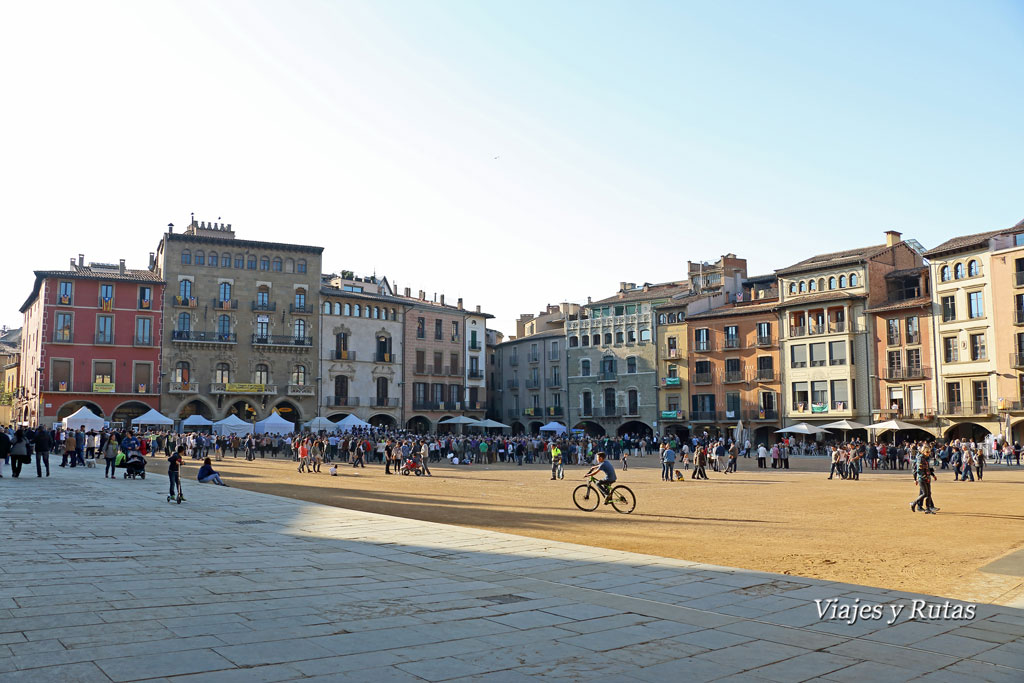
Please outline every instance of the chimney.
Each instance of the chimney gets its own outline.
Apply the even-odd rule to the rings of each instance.
[[[463,309],[463,298],[459,297],[457,301],[457,306],[459,310]]]
[[[440,303],[443,307],[445,304],[445,295],[442,293],[440,296]]]
[[[155,253],[151,252],[149,254],[149,267],[152,268],[155,264]]]
[[[411,298],[411,288],[405,286],[404,291],[404,296],[408,298]]]
[[[476,313],[481,313],[481,305],[477,305],[476,308]]]
[[[901,232],[893,230],[889,230],[885,232],[886,238],[886,244],[888,248],[894,246],[901,241]]]
[[[168,233],[173,233],[174,231],[174,224],[172,223],[168,223],[167,227],[168,229]]]
[[[84,267],[84,255],[79,253],[78,258],[78,263],[79,267]]]
[[[70,257],[70,266],[72,270],[75,268],[76,264],[76,260],[72,257],[71,259]]]
[[[592,303],[592,299],[591,296],[588,296],[587,298],[587,302],[588,304]]]
[[[622,291],[626,289],[628,283],[624,281],[620,281],[620,291]]]
[[[119,274],[124,275],[125,273],[125,259],[120,259],[119,264]]]
[[[425,301],[425,291],[423,290],[419,290],[418,292],[418,296],[419,300],[424,301]]]

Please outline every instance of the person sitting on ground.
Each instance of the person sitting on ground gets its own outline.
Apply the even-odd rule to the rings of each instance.
[[[336,464],[332,463],[330,467],[329,468],[329,472],[330,476],[337,476],[338,474],[338,469]]]
[[[222,481],[219,474],[212,467],[210,458],[208,457],[204,459],[203,463],[198,472],[197,478],[200,483],[212,483],[216,485],[228,487]]]

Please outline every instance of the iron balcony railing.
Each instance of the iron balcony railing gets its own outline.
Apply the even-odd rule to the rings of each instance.
[[[478,340],[470,340],[468,347],[470,351],[480,351],[482,348],[482,343]]]
[[[251,336],[253,345],[297,346],[302,347],[312,347],[312,337],[304,336],[282,335],[261,335],[255,334]]]
[[[398,398],[384,397],[369,397],[367,405],[375,407],[398,407]]]
[[[469,379],[483,379],[483,371],[479,369],[470,369],[467,374]]]
[[[356,360],[356,351],[333,349],[331,357],[334,360],[347,360],[352,361]]]
[[[183,342],[224,343],[237,343],[237,334],[228,332],[214,332],[190,330],[172,330],[172,341]]]
[[[752,411],[750,415],[750,419],[755,420],[778,420],[778,413],[777,409],[763,409],[759,408]]]
[[[758,381],[773,381],[775,377],[774,369],[758,368],[756,377]]]
[[[733,350],[742,348],[741,340],[737,337],[726,337],[723,342],[723,349],[728,350]]]
[[[519,386],[517,380],[511,380],[511,379],[506,381],[506,388],[510,390],[518,390]]]
[[[95,343],[98,345],[111,345],[114,343],[114,339],[113,332],[108,333],[97,333],[95,337]]]
[[[251,304],[251,310],[259,312],[271,312],[276,311],[276,302],[270,301],[266,302],[252,301]]]
[[[391,353],[379,352],[379,351],[375,353],[374,359],[376,363],[389,363],[393,362],[393,357]]]
[[[540,386],[540,380],[528,379],[525,382],[526,389],[538,389]]]
[[[360,405],[360,401],[358,397],[338,396],[326,396],[324,400],[324,405],[342,407],[355,407]]]
[[[773,341],[771,336],[762,336],[758,335],[756,340],[757,346],[763,347],[772,345]]]
[[[293,314],[310,314],[314,313],[312,305],[308,304],[303,304],[289,303],[289,312]]]
[[[1015,271],[1015,278],[1014,282],[1016,287],[1020,287],[1024,286],[1024,271]]]
[[[712,422],[718,419],[719,411],[698,410],[690,412],[692,422]]]
[[[708,372],[704,373],[694,373],[692,376],[692,383],[696,385],[708,385],[712,383],[712,373]]]
[[[1024,353],[1017,352],[1019,353],[1010,353],[1010,362],[1012,367],[1017,368],[1024,368]]]
[[[744,373],[742,370],[734,371],[728,371],[728,369],[725,373],[725,377],[724,379],[725,383],[736,383],[744,381]]]
[[[599,382],[616,381],[618,375],[613,371],[601,371],[597,376]]]
[[[237,310],[238,306],[238,299],[223,300],[216,298],[212,300],[214,308],[218,310]]]

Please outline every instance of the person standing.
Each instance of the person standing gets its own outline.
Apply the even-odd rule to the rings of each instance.
[[[662,480],[671,482],[674,478],[674,468],[676,457],[676,453],[671,447],[663,443],[664,449],[662,452],[662,467],[663,465]]]
[[[739,449],[736,443],[733,441],[728,450],[728,464],[725,472],[728,473],[733,472],[733,473],[737,472]]]
[[[912,502],[910,507],[911,511],[923,510],[928,514],[935,514],[940,508],[935,507],[931,494],[931,481],[937,478],[930,464],[930,453],[922,448],[915,463],[915,479],[919,486],[919,497]]]
[[[766,469],[766,463],[768,455],[768,452],[764,444],[758,444],[757,456],[758,468],[762,469]]]
[[[34,449],[37,473],[37,477],[42,477],[42,471],[45,466],[46,476],[50,477],[49,455],[54,443],[53,438],[50,432],[44,428],[40,427],[35,431],[34,438],[30,438],[25,434],[30,456]],[[32,460],[26,460],[26,464]]]
[[[983,480],[983,473],[986,461],[986,455],[983,450],[979,448],[975,452],[975,470],[978,482]]]
[[[180,469],[183,462],[184,446],[178,446],[175,452],[167,459],[168,465],[169,491],[169,498],[174,498],[176,494],[183,502],[185,500],[182,493],[180,478]]]
[[[65,468],[70,464],[71,468],[75,466],[76,434],[74,431],[69,431],[64,441],[64,450],[60,467]]]
[[[112,479],[116,478],[116,473],[115,464],[118,451],[117,443],[112,434],[107,434],[101,446],[101,451],[105,461],[105,472],[104,476]]]

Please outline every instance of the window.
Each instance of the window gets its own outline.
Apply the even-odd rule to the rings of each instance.
[[[291,258],[287,258],[284,263],[284,272],[289,273],[295,273],[295,261]]]
[[[581,376],[585,377],[590,376],[591,372],[591,361],[588,359],[581,359]]]
[[[846,365],[846,343],[843,341],[833,341],[829,343],[830,366],[836,366]]]
[[[795,282],[791,282],[789,286],[789,293],[792,294],[796,294],[797,292],[797,286]]]
[[[850,407],[847,380],[832,380],[831,384],[832,409],[836,410],[849,410]]]
[[[186,333],[191,331],[191,315],[187,312],[182,312],[178,314],[177,327],[177,331]]]
[[[182,280],[179,284],[179,297],[182,303],[187,303],[192,296],[192,284],[191,280]]]
[[[827,362],[826,351],[827,346],[825,342],[819,342],[810,344],[810,367],[818,367],[825,366]]]
[[[632,344],[636,342],[635,330],[631,329],[627,331],[627,335],[626,342]]]
[[[375,306],[373,308],[373,313],[372,317],[375,319],[379,319],[379,307]]]
[[[54,341],[61,342],[71,342],[73,337],[72,330],[73,314],[64,312],[57,312],[55,318],[55,332]]]
[[[306,321],[302,319],[294,320],[293,327],[294,337],[296,341],[305,342],[306,340]]]
[[[219,301],[224,302],[231,301],[232,293],[232,287],[231,283],[225,282],[221,282],[218,289],[219,297]]]
[[[888,319],[886,322],[886,335],[887,345],[891,346],[900,345],[900,323],[899,319]]]
[[[323,304],[322,311],[324,315],[330,315],[331,313],[331,303],[325,301]]]
[[[942,316],[942,321],[945,322],[956,321],[956,313],[955,296],[941,296]]]
[[[139,287],[139,297],[138,308],[147,310],[151,308],[152,302],[152,289],[147,286]]]
[[[425,318],[419,317],[417,320],[417,326],[416,337],[419,339],[425,339]],[[356,305],[356,315],[358,315],[358,305]]]
[[[260,257],[259,268],[262,271],[269,271],[270,267],[270,262],[269,257],[264,256]]]
[[[195,265],[200,266],[205,265],[205,253],[201,250],[197,250],[195,257]]]
[[[356,317],[361,317],[361,306],[358,304],[354,304],[353,307],[353,316]]]
[[[771,341],[771,322],[757,322],[757,344],[769,344]]]
[[[791,368],[803,368],[807,366],[807,346],[802,344],[800,345],[795,345],[791,346]]]
[[[640,342],[643,343],[650,342],[652,337],[651,336],[651,330],[647,329],[640,329]]]
[[[840,277],[839,275],[839,288],[846,288],[847,284],[846,277],[845,275],[841,275]]]
[[[667,315],[665,314],[659,314],[658,319],[658,323],[662,325],[668,324],[667,323]]]
[[[806,292],[806,282],[802,280],[799,284],[799,292],[802,293]]]
[[[887,366],[889,378],[896,379],[900,378],[902,374],[902,357],[900,351],[889,351],[887,354]]]
[[[100,287],[100,298],[101,302],[113,302],[113,297],[114,293],[113,286],[109,284],[102,284]]]
[[[624,336],[622,331],[616,331],[615,334],[615,343],[619,345],[623,344],[624,342]]]
[[[808,288],[810,292],[814,292],[817,291],[817,286],[816,281],[812,280],[810,282],[809,280]]]
[[[371,312],[371,307],[368,305],[364,305],[364,318],[370,318]]]
[[[452,341],[458,341],[460,337],[459,336],[459,321],[452,321],[451,328],[452,337]]]
[[[830,276],[828,280],[828,289],[833,291],[836,287],[836,279],[834,276]]]
[[[570,336],[568,339],[568,344],[570,348],[577,348],[579,345],[579,338],[576,336]]]
[[[604,332],[604,337],[603,341],[605,346],[610,346],[612,343],[612,334],[609,332],[605,333]]]
[[[979,291],[968,293],[968,318],[973,319],[980,318],[984,316],[983,292]]]
[[[272,261],[271,266],[272,272],[282,272],[282,260],[280,257],[276,257]]]
[[[175,366],[171,381],[179,383],[190,383],[190,364],[186,361],[178,361]]]
[[[811,397],[812,411],[815,407],[819,408],[828,406],[827,381],[813,381],[811,384]]]
[[[269,309],[269,289],[265,286],[261,286],[257,292],[256,297],[257,308],[264,309]]]
[[[182,265],[191,265],[191,254],[190,250],[186,249],[181,252],[181,261]]]
[[[635,374],[637,371],[637,362],[636,357],[631,356],[627,358],[627,373],[631,374]]]
[[[792,385],[792,404],[794,409],[799,412],[803,412],[807,410],[807,406],[809,402],[808,386],[808,382],[794,382]]]
[[[293,385],[302,386],[306,385],[306,369],[304,365],[296,365],[293,370],[290,383]]]
[[[306,293],[305,289],[300,289],[295,290],[294,299],[294,303],[296,311],[301,311],[305,310],[306,300]]]
[[[217,252],[212,252],[209,254],[208,265],[211,267],[217,267],[219,258]]]
[[[235,269],[244,269],[244,255],[240,254],[236,254],[234,260],[234,265]]]
[[[247,258],[247,269],[252,270],[256,270],[257,264],[257,260],[255,255],[249,255]]]
[[[113,330],[113,325],[114,321],[113,316],[106,315],[102,315],[97,318],[96,344],[112,344],[114,339]]]
[[[305,260],[301,259],[296,262],[296,273],[307,273],[307,265]]]
[[[851,274],[849,279],[849,283],[851,287],[854,287],[858,286],[859,279],[858,278],[858,274],[855,273]]]
[[[979,275],[980,271],[979,263],[975,260],[970,260],[967,265],[967,271],[968,277],[975,277]]]
[[[975,361],[987,359],[986,341],[984,333],[976,333],[969,336],[970,342],[971,360]]]
[[[943,355],[945,363],[952,363],[958,361],[958,351],[957,338],[954,336],[943,338]]]
[[[269,384],[269,367],[265,364],[257,364],[254,371],[253,381],[256,384],[264,385]]]
[[[989,403],[988,382],[984,380],[972,382],[972,388],[973,400],[975,409],[979,411],[983,410],[987,410]]]
[[[137,317],[136,322],[135,343],[138,345],[152,345],[152,318],[146,317]]]
[[[346,303],[343,306],[343,315],[347,316],[351,316],[352,312],[351,305],[352,304]]]
[[[954,265],[954,279],[958,280],[963,279],[965,271],[964,270],[964,266],[961,262]]]
[[[946,384],[946,398],[949,405],[947,409],[949,411],[958,410],[962,403],[961,387],[959,382],[951,382]]]
[[[214,383],[228,383],[231,381],[230,374],[230,368],[229,364],[225,362],[217,363],[214,370]]]
[[[724,331],[725,333],[725,348],[730,349],[739,348],[740,345],[739,340],[738,326],[731,325],[725,327]]]
[[[906,352],[906,367],[908,371],[910,371],[909,377],[913,378],[917,378],[921,377],[921,349],[908,349]]]
[[[219,339],[223,341],[227,341],[231,332],[231,320],[229,315],[225,314],[218,315],[217,324],[217,331]]]
[[[634,389],[630,389],[627,393],[627,415],[639,415],[638,398],[638,391]]]
[[[907,344],[915,344],[920,343],[920,339],[919,320],[917,316],[910,316],[905,319],[906,335],[906,340]]]
[[[940,269],[940,281],[946,282],[951,280],[951,273],[948,264]]]
[[[221,259],[222,267],[230,269],[232,266],[232,259],[231,254],[227,253],[223,253]]]
[[[703,328],[694,330],[694,336],[695,350],[700,351],[706,351],[710,350],[710,332],[708,328]]]
[[[93,368],[93,384],[109,384],[113,383],[113,363],[110,361],[95,361]]]
[[[590,345],[590,335],[588,334],[583,334],[581,337],[581,344],[584,348],[585,347]]]

